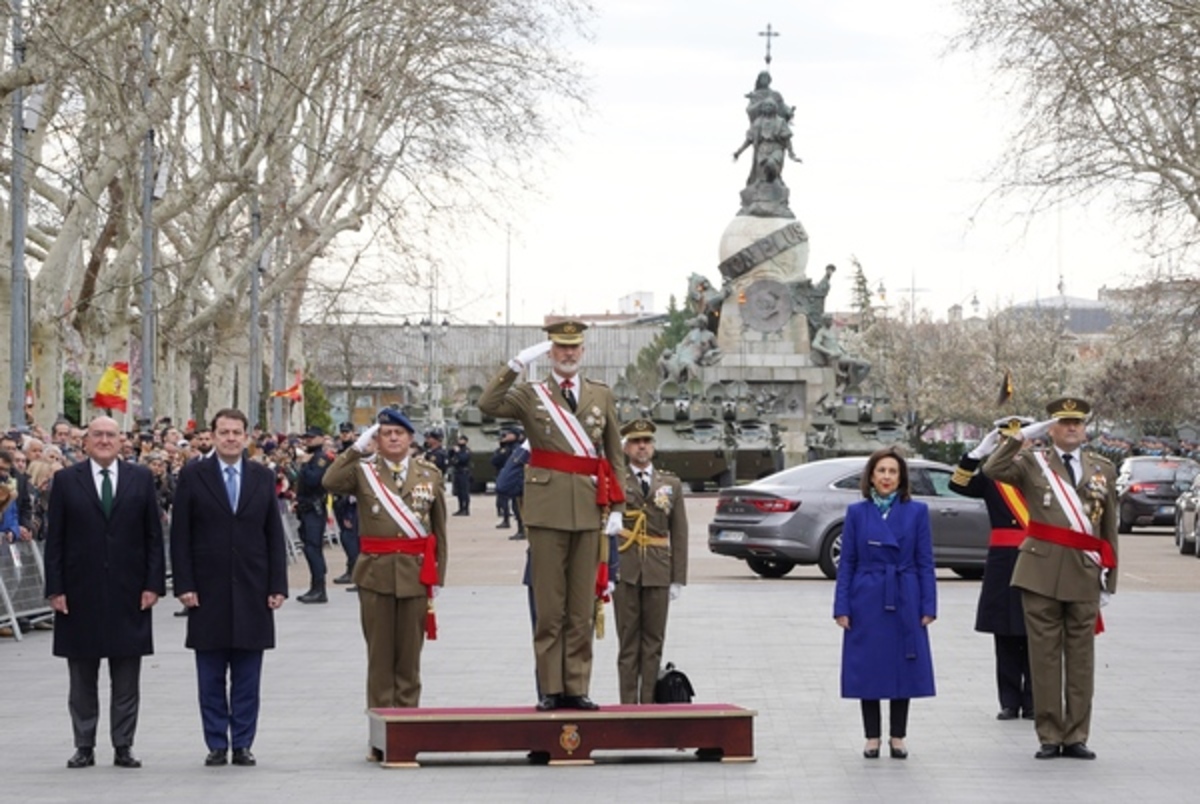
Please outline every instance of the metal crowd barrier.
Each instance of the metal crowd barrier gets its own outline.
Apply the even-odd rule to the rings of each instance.
[[[19,640],[23,637],[17,619],[28,619],[32,623],[53,618],[53,612],[44,594],[45,583],[43,557],[36,541],[18,541],[7,545],[0,545],[0,626],[6,625],[11,627],[15,639]]]

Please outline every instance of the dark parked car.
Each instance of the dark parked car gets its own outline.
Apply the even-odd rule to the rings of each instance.
[[[1121,461],[1117,481],[1119,521],[1118,528],[1120,533],[1129,533],[1134,526],[1175,525],[1176,499],[1183,490],[1187,489],[1200,471],[1200,464],[1189,459],[1171,456],[1134,456]]]
[[[783,577],[798,564],[818,564],[827,578],[835,578],[841,550],[841,532],[847,506],[861,500],[860,480],[867,456],[826,459],[787,469],[747,485],[722,490],[718,496],[716,516],[709,526],[709,547],[712,552],[745,560],[750,569],[764,577]],[[935,565],[948,568],[965,578],[982,578],[991,527],[984,502],[956,495],[948,489],[953,467],[917,458],[908,462],[913,498],[926,503],[930,509]]]
[[[1175,503],[1175,542],[1181,554],[1197,554],[1197,530],[1200,525],[1200,475],[1197,475],[1187,489],[1181,492]]]

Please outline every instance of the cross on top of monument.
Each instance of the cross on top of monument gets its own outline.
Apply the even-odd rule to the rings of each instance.
[[[779,32],[773,31],[770,23],[768,23],[765,31],[758,32],[758,35],[766,38],[766,49],[765,62],[769,68],[771,61],[771,39],[780,36]]]

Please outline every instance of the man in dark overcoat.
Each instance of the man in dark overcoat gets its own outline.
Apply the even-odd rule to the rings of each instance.
[[[186,646],[195,650],[200,707],[205,741],[209,751],[204,764],[211,766],[225,765],[231,745],[233,765],[250,766],[257,764],[251,749],[257,730],[263,650],[275,647],[274,612],[287,597],[287,567],[285,535],[275,495],[274,473],[268,467],[244,458],[248,420],[240,410],[228,409],[217,412],[212,424],[216,456],[189,464],[180,473],[170,531],[175,594],[189,611]]]
[[[116,421],[102,416],[89,423],[84,442],[89,459],[61,470],[56,476],[49,495],[44,559],[46,595],[55,613],[53,653],[67,659],[69,674],[69,707],[77,752],[67,762],[70,769],[94,765],[94,750],[99,713],[98,678],[100,659],[107,658],[111,684],[110,733],[115,752],[114,765],[127,769],[142,766],[131,750],[138,720],[141,657],[153,653],[151,609],[165,591],[165,559],[160,515],[152,472],[144,467],[118,460],[120,433]]]
[[[1029,417],[1006,417],[994,422],[995,429],[986,434],[979,444],[961,458],[950,481],[950,491],[985,501],[992,527],[976,615],[975,631],[993,634],[999,704],[998,720],[1010,720],[1020,717],[1033,721],[1034,715],[1028,648],[1020,590],[1010,585],[1019,547],[1024,538],[1029,515],[1027,502],[1015,487],[995,481],[982,474],[979,467],[998,445],[1002,430],[1009,433],[1033,422]]]

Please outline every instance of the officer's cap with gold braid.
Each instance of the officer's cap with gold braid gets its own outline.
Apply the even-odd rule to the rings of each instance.
[[[627,440],[642,439],[652,439],[656,430],[656,426],[652,421],[642,418],[638,418],[622,426],[620,430],[620,435]]]
[[[1090,412],[1090,405],[1084,400],[1074,397],[1064,397],[1050,402],[1046,408],[1051,418],[1057,420],[1085,420]]]
[[[1019,431],[1022,427],[1032,424],[1036,421],[1032,417],[1013,415],[1011,416],[1001,417],[993,422],[993,426],[999,430],[1002,434],[1008,435],[1012,435]]]
[[[583,332],[587,329],[587,325],[581,321],[569,319],[553,323],[542,328],[548,333],[549,339],[556,344],[566,346],[580,345],[584,342]]]

